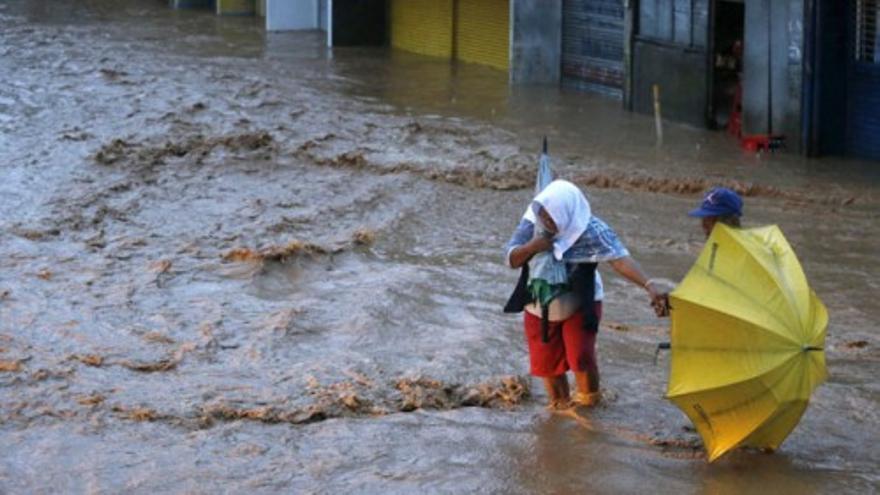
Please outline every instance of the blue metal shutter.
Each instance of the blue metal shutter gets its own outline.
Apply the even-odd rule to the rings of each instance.
[[[578,89],[595,92],[622,99],[624,76],[623,60],[624,54],[624,32],[623,25],[624,15],[623,0],[564,0],[563,7],[562,51],[562,79],[564,85]]]
[[[871,159],[880,159],[880,33],[878,29],[880,22],[880,0],[854,0],[852,40],[854,50],[850,54],[851,65],[849,74],[848,103],[847,150],[849,154],[859,157]]]

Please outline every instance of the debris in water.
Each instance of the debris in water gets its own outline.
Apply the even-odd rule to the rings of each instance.
[[[518,190],[533,187],[535,173],[531,167],[522,167],[504,158],[499,158],[482,151],[476,153],[471,163],[489,163],[488,167],[460,166],[439,169],[423,164],[404,162],[394,164],[378,163],[369,160],[361,148],[352,149],[328,157],[317,150],[322,142],[336,136],[329,134],[325,136],[306,141],[297,148],[296,154],[318,165],[339,168],[366,170],[380,175],[410,173],[427,179],[473,188],[500,190]],[[784,199],[802,203],[812,203],[836,205],[852,205],[857,197],[814,196],[806,191],[784,190],[776,187],[730,179],[697,177],[658,177],[640,173],[574,172],[567,177],[562,173],[563,177],[583,187],[681,195],[698,195],[717,185],[731,188],[743,197],[767,197]]]
[[[363,228],[354,232],[353,237],[353,241],[355,245],[362,246],[367,246],[372,245],[375,241],[376,236],[375,232],[369,229]]]
[[[256,252],[248,248],[235,248],[221,256],[224,262],[260,262],[263,258]]]
[[[88,140],[94,137],[92,134],[81,130],[75,127],[72,131],[64,132],[61,136],[61,140],[80,142]]]
[[[147,373],[169,371],[175,369],[179,362],[178,360],[167,358],[151,362],[129,361],[127,360],[119,362],[120,365],[133,371]]]
[[[625,332],[630,331],[631,327],[623,323],[615,322],[607,322],[602,325],[614,331]]]
[[[143,336],[143,339],[148,342],[154,343],[169,344],[173,344],[177,341],[161,333],[157,332],[149,332]]]
[[[862,349],[868,347],[869,343],[865,340],[857,340],[855,341],[845,342],[845,347],[849,349]]]
[[[156,411],[145,407],[126,408],[125,406],[113,406],[112,411],[120,415],[122,418],[140,422],[149,421],[153,421],[159,419],[160,417]]]
[[[124,160],[132,164],[146,167],[163,164],[167,157],[181,157],[191,154],[205,156],[217,147],[224,147],[230,150],[246,150],[253,151],[272,147],[274,140],[271,134],[265,131],[259,131],[210,138],[198,135],[177,143],[169,141],[161,145],[133,144],[121,139],[115,139],[109,143],[102,146],[94,156],[96,162],[103,165],[112,165]]]
[[[49,280],[51,279],[53,275],[51,271],[45,268],[43,268],[37,273],[37,277],[43,280]]]
[[[127,155],[128,150],[132,148],[132,145],[121,139],[114,139],[111,143],[103,146],[101,148],[96,154],[94,158],[96,162],[105,165],[111,165],[118,162]]]
[[[123,71],[105,68],[102,68],[98,71],[101,75],[109,80],[116,80],[120,78],[128,75],[129,74]]]
[[[17,372],[21,371],[22,366],[20,360],[0,360],[0,372]]]
[[[0,300],[2,300],[6,299],[11,295],[12,291],[9,289],[0,289]]]
[[[94,394],[87,396],[82,396],[77,398],[77,402],[81,405],[85,406],[94,407],[99,405],[105,401],[105,397],[99,394]]]
[[[523,377],[515,376],[508,376],[497,380],[466,387],[459,385],[447,385],[437,380],[419,377],[414,379],[403,379],[398,381],[394,387],[402,394],[398,410],[405,411],[411,411],[417,409],[447,409],[463,406],[496,407],[506,408],[519,404],[530,395],[528,383]]]
[[[102,366],[104,362],[104,358],[102,356],[95,354],[88,354],[84,355],[74,355],[70,358],[77,360],[86,365],[94,367],[98,367]]]
[[[166,273],[172,266],[172,262],[168,260],[161,260],[153,262],[149,265],[149,270],[158,274]]]
[[[315,244],[302,241],[292,241],[285,245],[281,246],[273,246],[256,251],[248,248],[236,248],[228,252],[222,256],[223,260],[229,262],[243,262],[284,261],[302,254],[313,255],[329,254],[331,251],[321,246]]]

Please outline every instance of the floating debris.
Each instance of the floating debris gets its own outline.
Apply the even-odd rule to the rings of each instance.
[[[360,246],[367,246],[371,245],[375,242],[376,236],[375,231],[366,228],[362,228],[355,231],[352,237],[354,244]]]
[[[21,365],[21,361],[17,360],[0,360],[0,372],[17,372],[21,371],[22,367]]]
[[[221,256],[224,262],[246,262],[283,261],[303,254],[313,256],[327,254],[338,251],[333,251],[318,245],[312,243],[301,241],[292,241],[287,244],[282,246],[272,246],[256,251],[249,248],[235,248]]]
[[[98,163],[104,165],[111,165],[124,161],[137,165],[149,166],[163,164],[168,157],[182,157],[192,154],[200,156],[206,156],[215,148],[221,147],[231,150],[247,150],[254,151],[272,147],[275,143],[272,135],[265,131],[259,131],[214,137],[206,137],[199,135],[177,142],[169,141],[161,145],[155,145],[132,143],[118,138],[103,146],[94,154],[94,160]]]
[[[93,394],[86,396],[82,396],[76,399],[78,404],[85,406],[93,407],[97,406],[101,404],[105,401],[105,397],[99,394]]]
[[[169,260],[161,260],[153,262],[149,265],[149,270],[155,273],[160,274],[168,272],[172,266],[172,262]]]
[[[150,422],[162,418],[155,410],[149,408],[143,407],[126,408],[125,406],[113,406],[112,411],[116,413],[121,417],[125,419],[142,422]]]
[[[71,358],[89,366],[94,367],[101,367],[104,363],[104,359],[102,356],[95,354],[87,354],[85,355],[75,355],[71,356]]]

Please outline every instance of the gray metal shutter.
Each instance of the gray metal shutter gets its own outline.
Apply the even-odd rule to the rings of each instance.
[[[624,75],[623,61],[624,53],[624,32],[623,25],[624,15],[623,0],[564,0],[563,7],[562,51],[562,79],[563,85],[583,90],[595,92],[622,99]]]

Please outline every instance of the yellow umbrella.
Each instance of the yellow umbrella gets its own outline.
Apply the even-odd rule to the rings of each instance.
[[[807,406],[811,393],[827,376],[823,349],[828,318],[827,310],[809,286],[800,264],[779,228],[772,226],[750,229],[736,229],[717,223],[696,263],[676,290],[671,295],[671,366],[667,397],[688,416],[703,439],[710,462],[732,449],[741,446],[776,449],[796,426]]]

